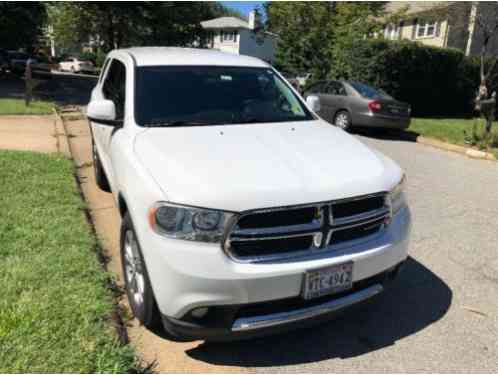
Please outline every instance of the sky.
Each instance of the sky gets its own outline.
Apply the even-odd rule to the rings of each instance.
[[[239,11],[245,16],[247,17],[250,11],[251,11],[256,7],[266,2],[264,1],[220,1],[226,6],[235,9]]]

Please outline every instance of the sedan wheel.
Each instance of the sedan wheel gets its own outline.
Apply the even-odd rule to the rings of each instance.
[[[334,121],[334,125],[346,131],[348,131],[349,130],[351,126],[351,122],[350,118],[349,113],[348,113],[344,111],[340,111],[336,116]]]

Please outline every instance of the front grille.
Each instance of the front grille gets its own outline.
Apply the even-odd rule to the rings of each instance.
[[[380,217],[380,218],[373,221],[369,221],[358,225],[353,227],[348,227],[344,229],[339,228],[331,231],[331,237],[329,240],[329,245],[339,244],[343,242],[355,240],[372,235],[379,231],[384,224],[386,220],[384,217]]]
[[[237,255],[242,257],[259,256],[272,255],[272,254],[293,252],[305,250],[310,248],[312,244],[312,240],[310,236],[304,236],[300,237],[296,237],[272,239],[267,239],[255,241],[235,241],[231,244],[233,249],[236,249]]]
[[[390,218],[390,211],[383,193],[374,195],[299,207],[280,208],[249,212],[241,215],[228,234],[224,245],[227,252],[234,258],[241,261],[253,262],[279,259],[310,254],[309,252],[337,247],[353,241],[365,239],[380,232],[388,222]]]
[[[286,210],[270,211],[262,212],[242,217],[237,224],[241,229],[256,228],[265,228],[283,226],[298,225],[302,223],[311,222],[317,214],[316,208],[312,207],[306,207],[300,208]]]
[[[333,218],[342,218],[362,214],[362,213],[380,209],[384,206],[385,202],[384,197],[380,196],[375,196],[362,199],[355,200],[343,202],[340,202],[333,204]]]

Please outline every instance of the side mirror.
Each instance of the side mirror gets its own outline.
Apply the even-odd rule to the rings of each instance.
[[[309,106],[312,111],[316,112],[320,111],[321,108],[320,101],[319,97],[315,95],[309,95],[311,96],[307,96],[306,101],[307,105]]]
[[[116,120],[116,113],[115,104],[110,100],[94,100],[89,103],[87,109],[86,114],[89,120],[96,123],[106,125],[113,126],[117,126],[121,124],[122,121]]]

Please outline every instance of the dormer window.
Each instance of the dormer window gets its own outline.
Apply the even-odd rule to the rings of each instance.
[[[237,42],[238,31],[236,30],[232,31],[222,30],[220,32],[220,39],[223,43],[223,41]]]
[[[437,23],[438,22],[427,22],[421,21],[421,23],[417,23],[417,38],[432,37],[436,35]]]

